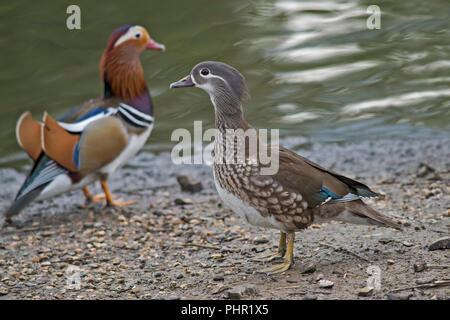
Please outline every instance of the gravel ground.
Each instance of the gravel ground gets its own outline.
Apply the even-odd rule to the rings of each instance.
[[[403,232],[391,229],[333,223],[315,225],[297,234],[295,246],[295,266],[283,274],[268,276],[256,272],[271,263],[255,262],[249,259],[276,250],[279,234],[276,230],[261,229],[247,224],[222,205],[214,189],[211,167],[194,165],[174,166],[168,153],[157,155],[142,153],[128,166],[120,170],[110,181],[111,190],[125,199],[134,199],[138,202],[123,209],[106,209],[100,204],[86,205],[80,190],[28,207],[8,226],[0,232],[0,299],[298,299],[449,299],[449,250],[430,250],[429,246],[436,241],[449,236],[450,216],[450,159],[449,138],[431,140],[388,141],[382,140],[357,144],[329,145],[311,144],[308,140],[290,139],[284,141],[284,145],[321,164],[366,183],[385,196],[368,202],[376,208],[402,222],[405,227]],[[6,208],[25,177],[25,170],[0,169],[0,209]],[[194,194],[181,191],[176,177],[182,173],[202,182],[203,190]],[[370,292],[364,290],[372,269],[380,271],[381,289]],[[96,185],[93,191],[100,192]]]

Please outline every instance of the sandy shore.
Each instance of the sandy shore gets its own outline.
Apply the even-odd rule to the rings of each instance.
[[[255,228],[241,220],[221,203],[214,188],[211,168],[206,166],[173,166],[167,153],[156,156],[143,152],[127,167],[122,169],[112,177],[110,186],[114,193],[127,199],[134,199],[138,202],[122,210],[106,209],[100,204],[85,205],[81,190],[45,202],[32,204],[13,220],[13,224],[0,231],[0,299],[226,299],[230,298],[255,299],[449,299],[449,250],[430,250],[429,246],[437,240],[449,236],[450,217],[450,151],[448,138],[430,140],[379,141],[339,145],[315,145],[305,150],[309,142],[289,138],[284,145],[321,164],[366,183],[386,196],[381,199],[367,201],[377,209],[394,217],[405,226],[403,233],[392,229],[332,223],[315,225],[296,235],[295,266],[284,274],[268,276],[255,272],[271,264],[249,260],[277,249],[278,231]],[[25,177],[25,173],[10,169],[1,169],[0,210],[6,208]],[[203,190],[194,194],[181,191],[176,176],[184,174],[202,182]],[[367,284],[369,265],[380,272],[380,289],[365,294],[361,289]],[[72,272],[80,279],[68,285]],[[96,185],[93,190],[100,192]]]

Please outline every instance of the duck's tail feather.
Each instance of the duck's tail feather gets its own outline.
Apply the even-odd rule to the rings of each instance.
[[[46,185],[43,185],[35,189],[16,199],[15,200],[12,204],[6,211],[1,214],[0,219],[0,230],[4,225],[5,223],[9,221],[11,217],[17,214],[25,207],[39,196]]]
[[[361,199],[356,200],[345,202],[340,202],[326,203],[313,209],[314,211],[314,219],[318,222],[324,222],[328,220],[335,220],[353,224],[374,225],[394,228],[400,230],[403,228],[391,218],[379,212],[365,204]]]
[[[382,226],[386,226],[394,228],[402,231],[400,224],[396,222],[391,218],[379,212],[367,205],[361,200],[356,201],[348,202],[346,207],[349,212],[355,216],[367,220],[367,223]]]

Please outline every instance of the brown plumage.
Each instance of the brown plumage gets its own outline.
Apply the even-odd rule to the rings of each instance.
[[[378,195],[364,184],[327,169],[281,146],[261,145],[257,133],[252,143],[261,147],[252,149],[246,141],[246,137],[238,134],[230,138],[228,132],[250,132],[254,130],[244,119],[241,101],[247,94],[244,78],[237,70],[223,63],[210,61],[201,63],[194,67],[189,76],[170,86],[174,88],[195,86],[207,91],[215,108],[216,127],[220,133],[215,140],[214,176],[217,190],[223,201],[227,205],[251,224],[280,230],[281,234],[278,252],[266,257],[271,259],[286,255],[285,262],[262,271],[269,273],[276,273],[286,271],[293,263],[294,232],[304,229],[315,221],[339,220],[354,223],[385,226],[401,229],[392,219],[367,206],[360,198]],[[278,161],[278,171],[268,174],[262,172],[272,164],[262,164],[261,154],[279,154],[273,161]],[[233,163],[224,160],[237,159],[243,151],[242,161]]]

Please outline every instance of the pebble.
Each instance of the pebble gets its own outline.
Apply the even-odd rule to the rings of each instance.
[[[403,241],[402,244],[407,247],[411,247],[414,245],[412,243],[405,241]]]
[[[181,205],[192,204],[194,203],[193,200],[186,198],[176,198],[174,201],[175,205]]]
[[[227,290],[227,295],[228,299],[233,300],[240,300],[242,297],[240,290],[232,289],[228,291]]]
[[[138,286],[134,286],[131,290],[131,292],[135,294],[139,293],[140,289]]]
[[[367,297],[365,296],[370,296],[373,292],[373,287],[369,287],[365,286],[367,287],[361,288],[358,292],[358,296]]]
[[[195,193],[201,191],[203,188],[201,181],[197,181],[188,176],[181,175],[177,177],[177,180],[180,186],[182,191],[186,191],[188,192]]]
[[[176,279],[180,279],[184,278],[184,275],[180,273],[181,274],[177,274],[176,277]]]
[[[386,296],[388,300],[410,300],[408,299],[414,295],[411,293],[388,293]]]
[[[164,273],[158,271],[153,273],[153,277],[157,278],[162,276],[163,274]]]
[[[214,281],[224,281],[224,276],[222,275],[218,275],[214,277],[213,280]]]
[[[316,267],[314,263],[313,262],[309,262],[301,265],[299,269],[301,274],[305,274],[314,273],[316,271]]]
[[[421,261],[422,262],[418,262],[414,263],[413,267],[415,272],[421,272],[425,270],[426,268],[426,263]]]
[[[256,244],[264,244],[269,242],[269,239],[255,237],[253,240],[253,243]]]
[[[419,177],[424,177],[430,174],[434,174],[435,173],[435,169],[431,167],[426,164],[422,163],[420,163],[418,167],[416,176]]]
[[[244,285],[240,285],[228,290],[227,295],[228,299],[235,300],[239,300],[243,298],[243,296],[254,296],[258,295],[258,292],[255,286],[250,284],[246,284]]]
[[[331,280],[322,279],[318,281],[318,284],[320,288],[332,288],[334,286],[334,282],[330,281]]]
[[[303,299],[304,300],[316,300],[318,299],[317,296],[313,295],[310,295],[308,294],[304,296]]]
[[[428,248],[430,251],[439,250],[450,249],[450,237],[445,237],[437,240],[430,244]]]

